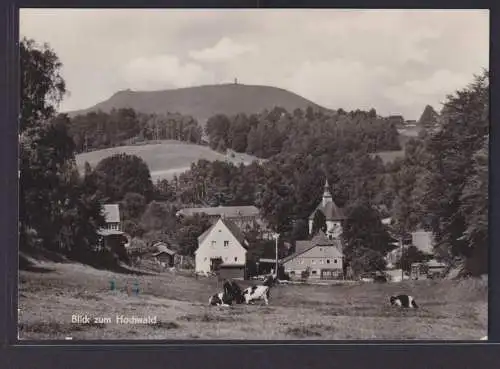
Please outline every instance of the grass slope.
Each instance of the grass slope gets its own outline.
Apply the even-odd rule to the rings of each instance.
[[[118,153],[124,153],[141,157],[149,167],[153,181],[160,179],[171,179],[174,175],[178,175],[190,168],[191,163],[196,162],[200,159],[205,159],[211,161],[223,161],[227,160],[237,165],[241,163],[246,165],[255,160],[261,160],[253,156],[235,153],[235,157],[227,156],[210,149],[209,147],[170,140],[166,140],[147,144],[117,147],[94,151],[77,155],[76,160],[79,169],[82,173],[86,161],[94,168],[100,161],[105,158]]]
[[[169,112],[190,115],[202,123],[212,116],[219,113],[230,115],[241,113],[251,114],[260,112],[266,109],[271,109],[276,106],[280,106],[291,112],[296,108],[305,109],[309,106],[324,109],[316,104],[294,93],[276,87],[235,84],[223,84],[158,91],[134,91],[128,90],[117,92],[109,99],[87,109],[67,113],[71,116],[101,110],[108,113],[112,108],[132,108],[138,112],[163,114]]]
[[[271,290],[271,302],[269,306],[253,305],[237,305],[230,308],[207,307],[208,296],[218,290],[216,280],[177,274],[171,272],[139,276],[102,271],[78,264],[64,264],[45,262],[39,266],[43,272],[21,271],[19,288],[20,304],[20,339],[64,339],[67,335],[75,339],[325,339],[380,339],[477,340],[487,333],[487,282],[479,280],[453,281],[421,281],[386,284],[318,285],[278,285]],[[413,293],[422,308],[415,310],[400,310],[389,306],[388,298],[392,293]],[[116,315],[135,316],[157,316],[157,325],[116,324]],[[86,325],[70,323],[72,314],[86,314],[92,317],[110,317],[112,322]],[[136,283],[140,286],[139,296],[126,290]],[[110,280],[116,281],[117,290],[110,291]],[[251,282],[241,282],[242,287]]]

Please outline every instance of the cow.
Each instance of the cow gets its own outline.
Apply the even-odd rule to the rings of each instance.
[[[214,295],[210,296],[209,301],[209,305],[216,306],[228,306],[232,305],[233,301],[239,304],[243,303],[244,300],[242,294],[241,288],[233,281],[229,281],[225,280],[223,284],[223,291]]]
[[[260,300],[264,300],[265,304],[268,305],[270,296],[270,289],[273,284],[275,280],[273,276],[268,276],[265,280],[262,285],[252,286],[245,289],[242,294],[246,304],[248,304],[254,301]]]
[[[400,295],[390,297],[390,302],[392,306],[396,306],[406,308],[418,308],[418,304],[417,306],[415,299],[412,296],[404,294],[400,294]]]

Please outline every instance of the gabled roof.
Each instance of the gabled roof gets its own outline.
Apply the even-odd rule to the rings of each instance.
[[[208,235],[216,226],[221,221],[226,227],[238,241],[242,247],[247,248],[247,242],[243,233],[240,229],[234,222],[229,219],[221,217],[218,222],[215,223],[198,237],[198,242],[201,243],[205,240]]]
[[[103,214],[105,218],[106,223],[118,223],[120,222],[120,218],[119,205],[117,204],[104,204],[103,207]]]
[[[156,252],[153,253],[153,256],[156,256],[162,253],[165,253],[171,255],[175,255],[176,253],[176,251],[169,249],[166,244],[162,242],[159,242],[155,244],[154,243],[153,247],[156,248]]]
[[[327,221],[333,221],[346,219],[346,217],[342,209],[337,206],[333,200],[332,200],[328,202],[327,202],[324,207],[321,202],[314,212],[310,215],[309,220],[313,220],[315,215],[316,211],[320,211],[324,214]]]
[[[302,247],[299,251],[296,245],[296,252],[282,259],[281,263],[284,263],[295,258],[296,257],[318,246],[330,246],[339,248],[340,251],[342,251],[342,247],[339,240],[331,240],[326,236],[324,232],[320,231],[309,241],[296,241],[301,243]],[[306,242],[308,244],[306,247]]]
[[[260,213],[258,208],[254,206],[220,206],[218,207],[211,207],[189,208],[182,209],[177,212],[177,215],[190,216],[195,214],[199,214],[204,213],[210,216],[224,216],[227,218],[250,217],[250,216],[259,217]]]

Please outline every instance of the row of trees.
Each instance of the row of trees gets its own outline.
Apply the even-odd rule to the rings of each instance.
[[[400,150],[399,135],[395,125],[391,124],[388,120],[377,116],[373,109],[369,112],[357,111],[349,113],[339,112],[335,114],[327,113],[320,110],[315,112],[309,107],[306,112],[296,108],[292,115],[284,109],[277,107],[269,111],[250,115],[240,114],[230,117],[220,114],[208,119],[205,130],[208,137],[210,147],[215,150],[224,151],[229,148],[237,152],[250,154],[263,158],[268,158],[283,152],[298,151],[305,151],[311,142],[325,136],[335,144],[341,142],[343,146],[355,148],[361,146],[368,152]]]
[[[199,144],[202,140],[202,129],[194,118],[177,114],[147,114],[139,113],[130,108],[113,109],[108,113],[100,111],[79,115],[71,119],[70,133],[74,141],[77,152],[83,152],[146,141],[170,139]]]

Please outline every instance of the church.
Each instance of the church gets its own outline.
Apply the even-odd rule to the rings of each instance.
[[[292,279],[305,277],[304,273],[309,272],[307,278],[318,279],[344,279],[344,262],[343,247],[341,238],[342,230],[342,222],[346,217],[341,209],[334,202],[330,191],[328,181],[326,180],[321,201],[309,218],[309,233],[312,238],[307,240],[299,240],[295,242],[295,252],[280,261],[285,271]],[[326,233],[321,230],[312,235],[315,214],[319,211],[325,216],[326,224]]]
[[[312,213],[309,218],[309,234],[312,236],[314,218],[317,211],[322,212],[325,217],[326,221],[326,226],[327,228],[325,233],[329,240],[339,239],[342,232],[342,221],[346,219],[343,211],[335,203],[330,192],[328,180],[325,181],[325,182],[322,200],[317,207]]]

